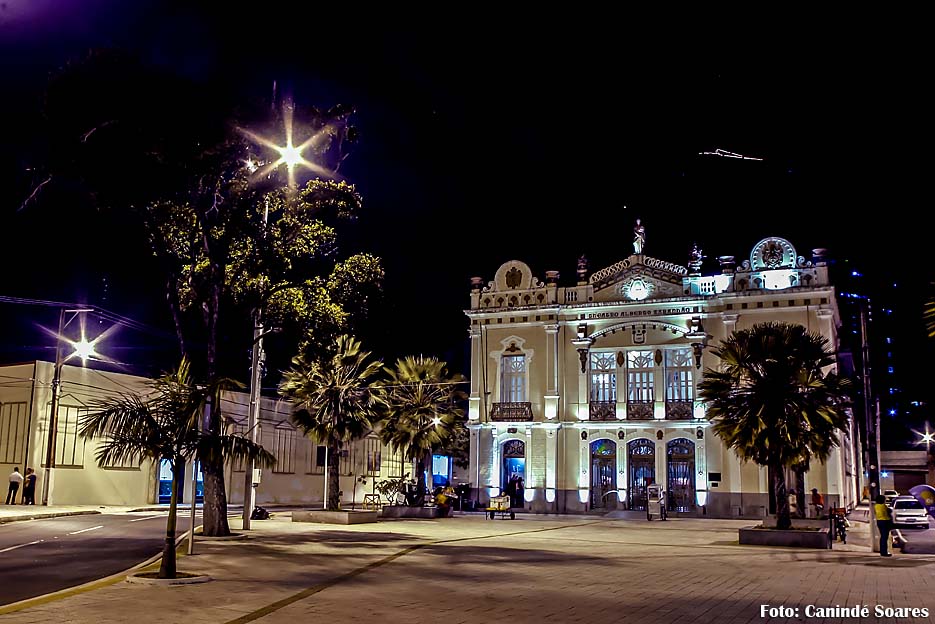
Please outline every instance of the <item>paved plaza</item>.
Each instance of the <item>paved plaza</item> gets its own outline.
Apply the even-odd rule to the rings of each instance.
[[[279,512],[270,521],[256,522],[247,541],[196,541],[196,556],[180,558],[179,570],[209,574],[215,580],[199,585],[156,587],[117,582],[0,616],[0,623],[67,622],[97,624],[134,622],[226,623],[231,622],[378,622],[382,624],[422,622],[687,622],[846,621],[838,618],[806,617],[806,607],[868,605],[872,617],[847,621],[900,622],[932,622],[932,617],[872,618],[876,608],[925,608],[935,613],[935,556],[901,554],[885,559],[868,551],[867,525],[854,521],[848,544],[825,550],[738,546],[736,529],[751,521],[671,519],[667,522],[593,517],[527,516],[512,521],[469,516],[438,520],[391,520],[368,525],[341,526],[292,523],[288,512]],[[761,618],[761,605],[798,609],[798,617]]]

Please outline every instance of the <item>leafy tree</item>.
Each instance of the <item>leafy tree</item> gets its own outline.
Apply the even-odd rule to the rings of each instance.
[[[285,371],[279,389],[280,394],[295,403],[291,421],[313,440],[327,446],[329,457],[327,473],[328,493],[326,509],[337,510],[340,502],[339,489],[339,455],[345,445],[366,436],[379,418],[383,401],[382,390],[371,387],[371,382],[381,369],[382,362],[370,359],[371,353],[363,350],[360,342],[352,336],[342,335],[336,338],[334,354],[314,361],[304,354],[295,357],[289,370]]]
[[[837,435],[847,430],[847,416],[843,408],[850,385],[848,380],[824,369],[834,364],[834,355],[823,336],[808,332],[803,326],[783,323],[763,323],[746,330],[736,331],[713,351],[721,361],[720,370],[705,369],[698,396],[706,403],[706,416],[713,424],[713,430],[740,458],[769,468],[773,481],[778,528],[790,528],[791,522],[785,476],[786,470],[807,466],[813,457],[825,462],[837,442]]]
[[[209,379],[216,376],[220,363],[245,361],[218,350],[239,348],[238,340],[219,341],[220,334],[249,337],[251,321],[262,314],[294,337],[315,336],[302,348],[319,349],[365,314],[384,277],[379,259],[366,253],[340,258],[333,221],[354,218],[362,201],[352,185],[316,178],[294,193],[283,190],[284,182],[268,151],[262,154],[238,127],[283,127],[284,118],[270,120],[269,105],[232,107],[195,87],[146,67],[125,53],[98,52],[60,72],[51,82],[45,99],[51,146],[47,166],[23,205],[32,205],[57,181],[84,190],[97,208],[106,210],[109,223],[118,217],[127,232],[145,233],[156,261],[181,352]],[[355,136],[349,107],[336,106],[326,111],[309,107],[295,113],[304,133],[316,137],[302,155],[324,173],[335,174]],[[223,465],[209,462],[205,464],[205,535],[229,535]],[[207,430],[219,435],[223,418],[216,405],[206,408]]]
[[[432,451],[437,450],[448,444],[455,445],[465,427],[465,411],[462,404],[468,395],[458,387],[465,379],[460,375],[448,375],[447,364],[435,358],[418,355],[399,359],[393,368],[384,369],[387,375],[387,414],[380,432],[381,441],[395,452],[402,451],[406,459],[416,462],[419,488],[424,489],[425,485],[422,476],[430,466]]]
[[[158,578],[176,578],[175,540],[178,494],[184,479],[184,466],[195,459],[205,463],[235,459],[252,459],[261,465],[272,466],[276,459],[261,446],[240,435],[218,435],[199,431],[199,422],[209,398],[219,405],[221,392],[234,386],[229,380],[218,379],[202,387],[193,382],[188,361],[183,359],[176,371],[151,382],[152,392],[145,394],[126,394],[96,402],[89,413],[81,418],[80,435],[85,438],[100,437],[104,439],[96,454],[99,466],[148,458],[155,462],[166,459],[171,463],[173,476],[164,550]]]

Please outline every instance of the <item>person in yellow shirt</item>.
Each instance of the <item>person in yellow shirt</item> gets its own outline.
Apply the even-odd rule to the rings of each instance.
[[[886,557],[893,556],[889,552],[889,544],[890,532],[893,527],[892,516],[891,511],[885,502],[885,497],[881,494],[876,497],[874,507],[874,515],[880,534],[880,555]]]

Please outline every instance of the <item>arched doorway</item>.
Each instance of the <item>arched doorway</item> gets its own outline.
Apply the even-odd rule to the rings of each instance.
[[[629,485],[628,489],[629,505],[631,510],[645,510],[647,503],[647,486],[655,482],[655,443],[645,437],[628,442]]]
[[[667,503],[669,511],[687,512],[695,509],[695,443],[685,438],[676,438],[667,443]]]
[[[607,439],[601,439],[590,443],[591,467],[591,509],[615,509],[617,500],[616,493],[617,488],[616,471],[616,443]]]
[[[502,446],[501,494],[511,494],[511,507],[523,507],[523,500],[525,481],[525,441],[513,439],[505,441]]]

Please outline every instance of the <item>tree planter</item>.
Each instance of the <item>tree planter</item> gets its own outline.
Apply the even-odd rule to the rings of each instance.
[[[380,515],[384,518],[435,518],[446,517],[449,510],[438,507],[424,507],[397,505],[383,506]]]
[[[739,543],[743,545],[759,545],[827,549],[829,549],[829,528],[811,529],[786,529],[782,530],[773,528],[746,527],[739,529]]]
[[[352,524],[369,523],[377,522],[377,511],[373,510],[340,510],[336,511],[314,510],[305,510],[301,511],[292,511],[292,522],[307,522],[348,525]]]
[[[178,572],[178,577],[173,579],[161,579],[156,577],[157,572],[138,572],[138,573],[127,575],[126,580],[131,583],[153,585],[181,585],[203,583],[212,580],[211,576],[190,574],[182,572]]]

